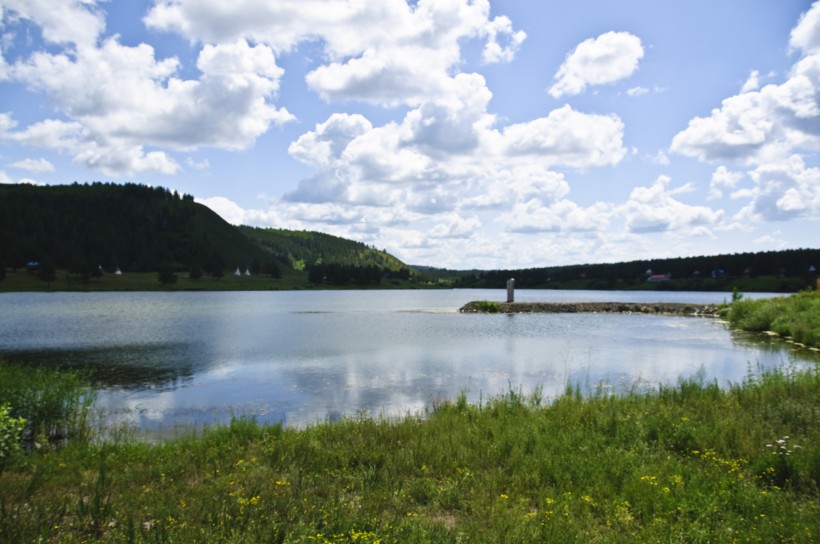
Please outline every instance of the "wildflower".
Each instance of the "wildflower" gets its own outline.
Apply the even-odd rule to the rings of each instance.
[[[793,450],[800,449],[800,445],[791,445],[787,442],[790,438],[788,435],[776,440],[772,443],[766,444],[766,448],[772,448],[775,450],[771,452],[775,455],[781,455],[790,456]]]

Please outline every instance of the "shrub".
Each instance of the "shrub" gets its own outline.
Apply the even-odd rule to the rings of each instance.
[[[474,303],[474,307],[477,312],[484,313],[501,313],[501,308],[498,302],[485,301],[478,301]]]
[[[23,417],[11,417],[11,406],[8,404],[0,405],[0,471],[9,458],[15,453],[21,449],[21,443],[22,435],[26,422]]]

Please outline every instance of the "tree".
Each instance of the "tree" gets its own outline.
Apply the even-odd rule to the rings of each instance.
[[[56,269],[53,263],[50,259],[46,259],[39,264],[38,270],[37,274],[39,279],[46,282],[50,287],[50,283],[56,280]]]
[[[190,266],[189,275],[189,279],[194,280],[199,280],[203,274],[203,270],[198,264],[194,263]]]
[[[269,274],[271,278],[276,279],[280,279],[282,274],[279,266],[275,262],[271,261],[265,265],[264,269],[265,273]]]
[[[175,284],[177,280],[177,276],[174,272],[170,265],[162,265],[158,271],[158,279],[162,284],[166,285],[170,285]]]
[[[1,281],[6,278],[6,266],[4,262],[0,261],[0,281]]]

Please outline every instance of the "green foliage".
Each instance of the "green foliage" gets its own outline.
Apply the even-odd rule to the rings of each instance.
[[[26,422],[24,418],[20,417],[13,417],[11,414],[11,406],[7,403],[0,405],[0,470],[1,472],[10,457],[21,450],[21,445],[22,435]]]
[[[490,301],[477,301],[472,305],[476,312],[483,313],[501,313],[501,307],[499,303]]]
[[[53,263],[50,259],[46,259],[39,264],[37,271],[37,275],[40,280],[45,282],[49,284],[56,280],[56,271],[55,267]]]
[[[820,429],[815,418],[820,404],[820,374],[811,370],[752,375],[744,382],[724,390],[695,376],[654,392],[580,397],[573,388],[544,407],[539,390],[528,396],[515,391],[479,404],[468,403],[465,395],[437,405],[425,417],[409,416],[395,420],[360,417],[298,429],[259,425],[247,418],[196,436],[152,444],[129,440],[103,445],[91,443],[38,455],[0,474],[4,505],[0,512],[0,541],[9,542],[53,541],[58,542],[400,542],[404,543],[499,542],[816,542],[820,536]],[[784,443],[791,455],[777,455]]]
[[[88,416],[95,397],[86,382],[76,372],[51,370],[44,368],[32,368],[7,364],[0,361],[0,404],[8,404],[12,407],[11,416],[25,419],[24,440],[30,444],[36,443],[41,446],[51,443],[58,443],[70,438],[78,438],[83,439],[89,436]]]
[[[820,291],[806,291],[787,297],[752,300],[748,299],[738,300],[729,305],[725,315],[733,327],[751,332],[771,331],[790,338],[797,342],[816,347],[820,347]]]
[[[172,285],[176,283],[178,278],[173,269],[170,265],[164,265],[159,267],[157,277],[159,282],[165,285]]]

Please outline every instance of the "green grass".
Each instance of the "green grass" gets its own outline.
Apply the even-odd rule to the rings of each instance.
[[[71,439],[83,440],[89,437],[91,432],[88,419],[96,395],[78,372],[19,366],[5,363],[0,358],[0,405],[10,405],[10,416],[16,418],[22,417],[25,421],[23,437],[28,447],[41,447]]]
[[[491,301],[477,301],[472,305],[476,312],[483,313],[501,313],[501,307],[499,303]]]
[[[805,291],[791,296],[757,300],[743,299],[732,302],[726,310],[725,315],[732,327],[752,332],[772,331],[806,345],[820,348],[820,291]]]
[[[0,477],[0,542],[406,542],[811,542],[820,539],[820,425],[820,373],[816,370],[768,372],[726,389],[693,378],[651,393],[583,398],[573,388],[545,406],[538,391],[527,397],[515,391],[481,404],[469,404],[464,395],[434,407],[423,417],[409,416],[393,421],[367,418],[320,424],[299,430],[241,420],[191,436],[152,445],[128,439],[104,443],[77,442],[60,449],[16,456]]]

